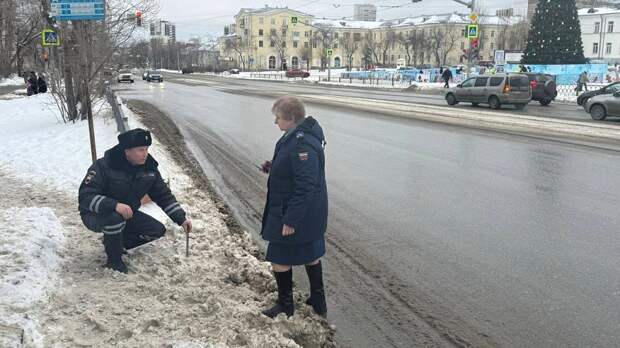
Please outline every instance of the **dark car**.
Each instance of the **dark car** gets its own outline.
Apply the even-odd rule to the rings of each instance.
[[[620,82],[614,82],[602,88],[595,90],[587,91],[578,96],[577,100],[577,104],[585,107],[585,105],[589,99],[593,97],[598,95],[609,94],[613,94],[616,92],[620,91]]]
[[[240,72],[240,70],[236,68],[232,68],[234,69],[230,69],[229,72],[231,74],[239,74]]]
[[[150,71],[147,75],[146,77],[146,81],[149,82],[154,81],[163,82],[164,79],[162,74],[160,72],[156,71]]]
[[[181,72],[183,73],[181,74],[190,74],[194,72],[192,68],[190,67],[185,67],[187,68],[182,68]]]
[[[310,76],[310,73],[306,71],[299,69],[290,69],[286,71],[285,76],[291,78],[301,77],[302,78],[306,78]]]
[[[557,96],[557,86],[554,75],[539,73],[532,73],[528,72],[523,74],[528,76],[532,90],[532,100],[537,101],[544,106],[549,105]]]

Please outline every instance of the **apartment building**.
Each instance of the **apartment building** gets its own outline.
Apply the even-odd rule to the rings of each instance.
[[[581,28],[581,32],[585,57],[595,61],[610,63],[620,63],[620,9],[610,8],[585,8],[578,11]]]

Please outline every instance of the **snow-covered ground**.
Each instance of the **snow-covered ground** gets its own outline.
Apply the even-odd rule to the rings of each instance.
[[[24,329],[25,347],[213,347],[243,346],[260,347],[319,347],[328,340],[329,333],[324,324],[303,303],[302,294],[296,294],[298,310],[293,318],[272,320],[260,315],[260,310],[274,300],[275,285],[268,264],[255,258],[256,248],[249,233],[233,234],[228,231],[222,215],[208,194],[193,187],[192,179],[173,160],[155,137],[151,152],[160,164],[160,170],[194,222],[190,258],[185,258],[185,235],[152,203],[141,209],[165,223],[168,231],[166,237],[131,251],[126,259],[131,273],[125,275],[102,268],[105,258],[99,235],[84,229],[77,212],[77,189],[91,161],[87,122],[61,123],[55,104],[48,94],[0,101],[0,194],[3,198],[0,202],[0,348],[18,345],[19,330]],[[107,107],[101,107],[95,119],[98,156],[116,143],[116,125]],[[126,109],[132,127],[141,126],[130,111]]]
[[[0,87],[7,86],[20,86],[25,85],[24,80],[23,78],[16,75],[12,75],[11,77],[4,79],[6,78],[0,78]]]

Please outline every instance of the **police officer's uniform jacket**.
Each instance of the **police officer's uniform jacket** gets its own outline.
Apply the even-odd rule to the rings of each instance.
[[[326,230],[328,213],[328,200],[325,176],[325,162],[324,151],[325,139],[322,129],[316,120],[311,117],[307,117],[302,124],[283,136],[276,145],[268,180],[268,193],[263,215],[261,232],[263,239],[272,242],[295,244],[301,244],[317,240],[323,237]],[[282,236],[283,223],[295,228],[295,234],[286,237]]]
[[[79,211],[82,216],[82,220],[86,222],[85,216],[95,214],[103,220],[112,222],[107,224],[103,223],[99,227],[104,234],[114,234],[122,232],[125,226],[125,222],[107,218],[111,215],[118,215],[115,211],[117,203],[123,203],[131,207],[135,214],[141,206],[141,199],[147,194],[176,223],[180,225],[186,220],[186,214],[164,181],[158,169],[158,162],[149,154],[144,165],[136,166],[127,161],[124,151],[120,144],[105,152],[104,158],[99,159],[89,168],[88,172],[79,189]]]

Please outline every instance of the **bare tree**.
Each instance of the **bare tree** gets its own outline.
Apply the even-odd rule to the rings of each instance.
[[[418,64],[419,59],[420,64],[424,64],[425,60],[425,54],[430,55],[431,44],[430,35],[426,33],[424,29],[419,30],[414,30],[413,34],[410,38],[413,52],[413,63],[416,67]]]
[[[319,55],[321,62],[321,70],[324,70],[327,64],[329,58],[327,54],[327,50],[333,47],[334,41],[334,32],[333,28],[329,27],[325,27],[313,31],[313,44],[319,51]]]
[[[394,46],[397,41],[397,36],[393,29],[389,28],[382,34],[384,35],[383,39],[378,41],[377,45],[379,48],[381,55],[381,61],[383,66],[386,66],[386,61],[388,57],[388,53],[390,49],[394,49]]]
[[[398,33],[397,38],[397,42],[405,49],[406,65],[410,66],[412,61],[413,55],[413,48],[414,44],[413,44],[415,37],[412,30],[407,32],[402,32]]]
[[[381,43],[376,37],[376,33],[370,30],[365,34],[364,43],[364,47],[365,55],[370,56],[373,63],[378,64],[380,61],[379,57],[381,48]]]
[[[241,67],[244,71],[246,67],[245,62],[243,55],[244,50],[242,38],[238,35],[234,34],[226,38],[224,43],[225,45],[225,51],[230,52],[234,52],[238,56],[238,60],[241,64]]]
[[[340,48],[344,55],[347,63],[347,70],[351,70],[355,53],[357,52],[360,46],[359,42],[355,40],[355,35],[351,35],[351,33],[345,32],[339,39],[340,44]]]
[[[286,56],[287,50],[287,33],[285,29],[282,29],[282,32],[278,32],[275,28],[270,33],[270,43],[274,48],[278,56],[281,65],[281,69],[285,69]]]
[[[446,65],[447,55],[455,48],[456,44],[460,37],[460,30],[448,23],[445,23],[439,27],[433,28],[431,32],[430,42],[431,46],[431,51],[435,57],[436,64],[440,66]]]
[[[310,62],[312,55],[312,49],[309,47],[300,47],[298,51],[298,55],[300,56],[302,60],[306,61],[306,69],[309,70],[310,68]]]

